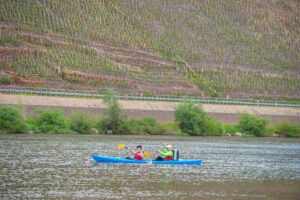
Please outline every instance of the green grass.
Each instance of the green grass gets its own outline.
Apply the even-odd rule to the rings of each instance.
[[[2,34],[0,32],[0,45],[7,45],[20,46],[21,42],[20,38],[19,38],[14,35],[10,35]]]
[[[11,78],[8,76],[0,76],[0,85],[3,84],[4,85],[8,85],[12,83],[13,82]]]
[[[240,71],[233,72],[228,70],[216,71],[212,71],[206,70],[202,72],[189,73],[189,79],[200,88],[206,91],[207,96],[216,97],[214,96],[223,93],[238,93],[243,94],[247,97],[247,92],[255,92],[263,94],[270,97],[274,96],[279,93],[292,96],[294,93],[297,97],[299,90],[300,86],[299,77],[295,76],[288,77],[288,75],[284,76],[284,73],[280,74],[280,73],[274,75],[274,76],[262,73],[254,72],[238,72]]]

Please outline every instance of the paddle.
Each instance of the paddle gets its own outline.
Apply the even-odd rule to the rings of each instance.
[[[123,144],[119,144],[118,147],[120,149],[128,148]]]
[[[145,158],[149,158],[150,154],[151,153],[145,151],[144,150],[143,155]],[[125,149],[123,148],[130,149],[127,147],[123,144],[119,144],[118,147],[120,149]]]

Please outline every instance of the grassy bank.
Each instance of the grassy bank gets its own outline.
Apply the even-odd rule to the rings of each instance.
[[[203,136],[256,136],[260,137],[267,136],[296,137],[300,137],[300,126],[291,124],[285,121],[273,125],[269,125],[266,119],[258,117],[246,113],[240,114],[240,119],[239,123],[235,125],[225,124],[217,121],[207,115],[199,104],[194,104],[188,101],[180,104],[175,110],[175,122],[158,122],[155,118],[149,117],[132,119],[128,119],[124,114],[120,107],[117,100],[112,93],[105,100],[107,107],[104,117],[90,116],[83,112],[76,111],[67,116],[63,114],[62,110],[56,109],[39,109],[35,110],[35,114],[28,118],[25,112],[21,105],[17,106],[0,105],[0,133],[34,133],[65,134],[69,133],[88,134],[109,134],[144,135],[180,135]]]

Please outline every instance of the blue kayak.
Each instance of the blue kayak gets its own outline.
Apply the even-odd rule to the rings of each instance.
[[[167,161],[161,161],[142,159],[144,160],[134,160],[118,157],[113,157],[98,155],[93,155],[92,157],[96,162],[103,163],[124,164],[151,164],[170,165],[201,165],[202,161],[203,160],[183,160],[183,159]]]

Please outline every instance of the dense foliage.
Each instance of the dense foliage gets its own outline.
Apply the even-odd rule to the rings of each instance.
[[[36,130],[37,132],[46,133],[65,133],[69,132],[69,124],[65,117],[64,116],[62,111],[58,109],[40,109],[36,110],[36,113],[32,120],[34,125],[36,126]]]
[[[253,115],[245,113],[244,113],[240,115],[240,119],[239,126],[241,131],[247,134],[258,136],[264,136],[264,135],[266,131],[268,121],[266,119],[257,117]]]
[[[11,78],[7,76],[0,76],[0,84],[7,85],[11,84],[12,82]]]
[[[19,108],[12,106],[4,105],[0,105],[0,130],[4,130],[8,132],[22,133],[27,131],[27,128],[22,115]]]
[[[133,119],[128,121],[129,133],[134,134],[141,134],[158,135],[164,134],[166,133],[168,129],[164,124],[158,123],[156,119],[151,117],[147,117],[143,118]]]
[[[79,133],[84,134],[88,133],[111,134],[147,134],[152,135],[175,134],[186,134],[194,136],[206,136],[237,135],[268,136],[273,136],[275,135],[289,137],[300,137],[300,126],[291,124],[285,121],[277,124],[268,126],[268,120],[250,114],[244,113],[240,115],[240,123],[235,125],[228,124],[224,124],[208,116],[201,105],[186,101],[178,105],[175,112],[175,122],[161,123],[154,118],[150,117],[130,119],[127,119],[119,105],[116,94],[110,93],[105,97],[105,101],[108,107],[103,118],[89,116],[83,112],[75,111],[69,117],[65,117],[61,109],[39,109],[35,111],[35,115],[26,119],[23,118],[22,110],[14,106],[0,105],[0,132],[15,133]]]
[[[206,135],[222,135],[223,131],[222,124],[216,121],[209,117],[208,117],[207,113],[203,110],[202,106],[198,104],[195,104],[189,101],[185,101],[184,103],[178,105],[178,106],[175,111],[175,120],[178,124],[179,127],[183,133],[196,136],[197,135],[205,136]]]
[[[274,126],[275,132],[277,134],[280,136],[293,137],[300,137],[300,125],[296,125],[290,124],[286,121],[284,121],[279,123]]]
[[[178,124],[183,133],[185,133],[191,135],[202,135],[205,133],[206,129],[207,114],[205,113],[200,105],[196,105],[190,102],[187,101],[182,104],[181,104],[176,108],[175,115],[175,120]]]
[[[107,133],[118,134],[127,134],[128,132],[128,128],[127,119],[123,112],[119,103],[118,102],[117,94],[112,91],[107,91],[107,93],[104,98],[104,102],[107,106],[105,118],[104,116],[103,120],[103,124],[105,129]]]
[[[75,131],[76,132],[84,134],[86,133],[90,133],[92,129],[92,119],[87,116],[84,112],[80,112],[78,111],[73,113],[72,113],[70,117],[70,126],[71,130]]]

